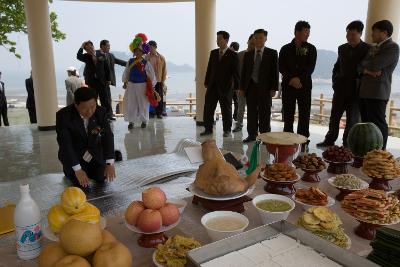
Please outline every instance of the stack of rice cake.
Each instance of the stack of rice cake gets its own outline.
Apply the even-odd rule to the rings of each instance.
[[[313,249],[309,247],[302,245],[292,238],[282,234],[277,236],[237,251],[232,252],[221,257],[212,260],[200,265],[203,267],[219,267],[223,266],[230,267],[287,267],[321,267],[319,266],[333,267],[342,266],[338,264],[320,254]]]

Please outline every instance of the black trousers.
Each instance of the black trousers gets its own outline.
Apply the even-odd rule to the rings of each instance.
[[[346,112],[346,125],[343,136],[343,145],[347,147],[347,140],[348,134],[350,130],[354,125],[360,121],[359,102],[358,98],[353,96],[348,95],[343,92],[334,92],[332,103],[331,116],[330,114],[329,130],[325,137],[325,141],[329,143],[333,143],[337,140],[339,132],[339,127],[341,118],[344,112]]]
[[[97,81],[90,82],[86,81],[89,87],[95,89],[95,91],[96,91],[100,101],[100,105],[105,108],[108,115],[110,118],[113,114],[113,112],[111,104],[111,97],[110,86]]]
[[[9,126],[9,124],[7,112],[7,106],[2,106],[4,107],[0,107],[0,126],[2,125],[1,120],[1,116],[3,119],[3,121],[5,126]]]
[[[164,111],[163,102],[163,87],[161,82],[157,82],[155,86],[155,91],[160,95],[161,99],[161,101],[160,101],[155,109],[156,116],[157,115],[162,115],[163,111]]]
[[[309,138],[309,124],[310,120],[311,100],[311,89],[295,89],[290,87],[282,89],[282,98],[284,125],[284,132],[294,132],[293,127],[295,111],[296,111],[296,101],[298,105],[299,120],[298,118],[297,133]]]
[[[30,120],[31,125],[32,124],[37,123],[36,110],[35,108],[28,108],[28,112]]]
[[[256,137],[258,134],[258,132],[263,133],[271,131],[271,127],[270,123],[271,117],[271,113],[272,99],[270,90],[261,87],[255,83],[251,82],[248,89],[246,94],[247,114],[247,130],[249,137]]]
[[[389,100],[372,99],[368,99],[362,98],[359,102],[360,111],[361,117],[362,122],[372,122],[380,129],[383,136],[383,149],[386,149],[387,142],[388,136],[388,125],[386,121],[386,107]]]
[[[237,119],[238,107],[238,97],[236,92],[233,92],[233,101],[234,105],[233,118],[236,122]]]
[[[233,92],[230,90],[224,94],[219,92],[217,88],[208,88],[206,92],[205,98],[204,111],[203,116],[204,126],[207,131],[212,131],[214,122],[214,115],[218,102],[220,103],[223,125],[223,131],[231,131],[232,123],[232,96]]]
[[[103,183],[105,180],[104,172],[105,168],[105,165],[100,164],[92,159],[93,160],[89,163],[82,161],[80,163],[82,170],[84,170],[89,178],[99,183]],[[63,170],[66,177],[71,180],[74,184],[78,186],[79,182],[72,167],[69,167],[63,166]]]

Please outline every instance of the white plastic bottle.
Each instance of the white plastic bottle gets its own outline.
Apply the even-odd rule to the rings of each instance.
[[[36,258],[40,253],[42,248],[41,243],[42,234],[40,210],[38,206],[32,198],[29,192],[29,184],[24,185],[20,185],[20,190],[21,196],[20,200],[15,209],[14,214],[14,222],[16,230],[17,253],[19,258],[23,260],[28,260]]]

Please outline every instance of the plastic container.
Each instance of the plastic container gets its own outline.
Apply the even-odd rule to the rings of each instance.
[[[16,207],[14,213],[14,221],[16,232],[17,253],[19,258],[23,260],[28,260],[36,258],[40,253],[42,248],[41,241],[42,236],[41,221],[40,210],[37,204],[32,198],[30,194],[29,185],[28,184],[20,186],[21,197],[19,202]]]

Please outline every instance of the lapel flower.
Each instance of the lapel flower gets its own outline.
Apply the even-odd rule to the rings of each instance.
[[[308,52],[308,48],[306,47],[300,46],[302,47],[296,48],[296,55],[305,56],[306,56]]]
[[[97,126],[91,130],[91,134],[93,135],[97,135],[100,134],[103,130],[101,127]]]

